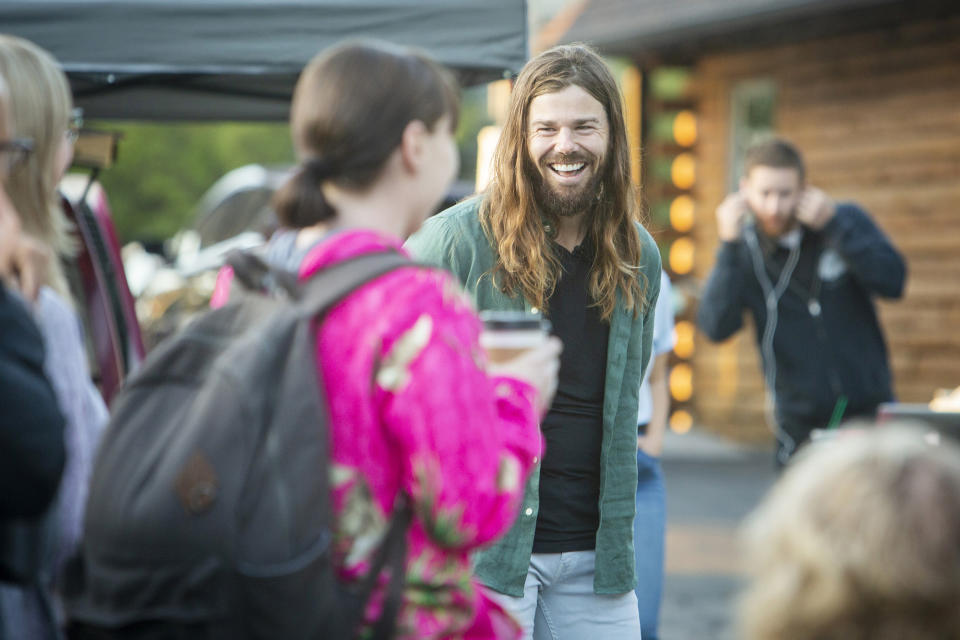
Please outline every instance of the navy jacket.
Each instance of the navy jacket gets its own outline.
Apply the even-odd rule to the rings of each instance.
[[[775,363],[775,402],[778,424],[803,425],[805,433],[794,433],[804,439],[811,429],[827,425],[842,393],[848,400],[845,416],[873,413],[879,403],[892,400],[892,383],[885,342],[874,307],[873,296],[896,298],[902,296],[906,275],[905,261],[866,213],[854,204],[840,203],[834,218],[819,232],[804,229],[798,260],[788,285],[777,303],[777,322],[773,333],[772,352]],[[764,270],[775,287],[791,251],[767,238],[751,224],[736,241],[722,243],[699,305],[697,323],[711,340],[723,341],[741,328],[745,309],[752,314],[768,383],[772,366],[761,344],[768,317],[767,304],[758,269]],[[754,233],[756,252],[744,237]]]
[[[58,487],[65,458],[63,433],[64,423],[53,389],[43,371],[44,353],[42,338],[23,303],[4,289],[0,283],[0,523],[10,518],[36,516],[42,513],[53,498]]]

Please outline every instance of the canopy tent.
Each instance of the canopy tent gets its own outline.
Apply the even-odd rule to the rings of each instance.
[[[516,74],[528,58],[526,0],[4,0],[0,5],[0,31],[25,37],[53,53],[70,77],[77,104],[92,118],[224,120],[286,120],[291,93],[300,69],[320,50],[346,38],[369,37],[422,48],[455,71],[465,86]]]
[[[558,38],[558,42],[589,42],[608,54],[631,57],[635,60],[648,57],[660,64],[666,58],[677,60],[693,58],[705,49],[793,41],[802,38],[840,34],[890,20],[902,20],[903,6],[915,13],[923,3],[891,0],[592,0],[584,5],[570,27]]]

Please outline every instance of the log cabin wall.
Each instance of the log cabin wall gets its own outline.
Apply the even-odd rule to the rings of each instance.
[[[838,200],[855,200],[867,209],[908,260],[908,282],[903,300],[877,304],[887,338],[899,400],[913,402],[928,402],[936,388],[960,386],[960,16],[948,19],[911,22],[877,31],[766,48],[707,55],[697,61],[700,131],[698,146],[697,221],[693,232],[697,250],[695,278],[703,283],[713,265],[717,242],[714,212],[730,185],[731,93],[738,84],[758,79],[770,81],[775,89],[774,130],[797,144],[805,156],[810,181]],[[699,425],[742,440],[762,441],[771,438],[764,419],[764,396],[752,321],[736,337],[716,346],[698,333],[694,363],[694,407]]]

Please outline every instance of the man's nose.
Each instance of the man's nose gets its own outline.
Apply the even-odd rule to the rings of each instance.
[[[573,131],[565,126],[559,130],[555,146],[555,150],[560,153],[569,153],[576,150],[576,144],[573,138]]]
[[[781,210],[783,206],[783,199],[777,196],[771,196],[766,199],[765,203],[765,207],[768,212],[773,215],[777,215],[781,213]]]

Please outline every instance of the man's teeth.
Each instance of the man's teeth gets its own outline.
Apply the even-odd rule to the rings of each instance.
[[[555,164],[551,165],[554,170],[560,172],[573,172],[578,171],[584,167],[586,163],[577,163],[575,164]]]

